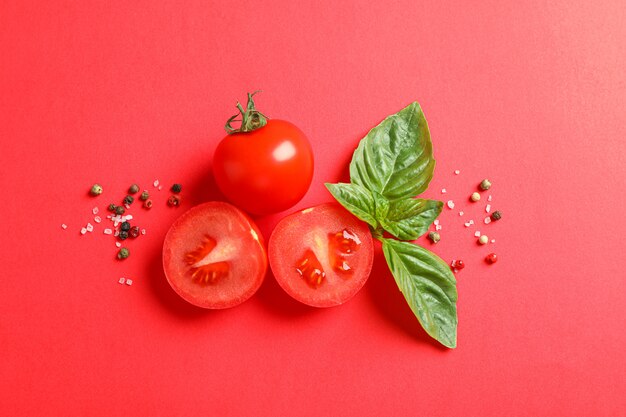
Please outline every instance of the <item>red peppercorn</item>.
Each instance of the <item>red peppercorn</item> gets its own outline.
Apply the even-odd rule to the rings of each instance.
[[[180,197],[176,195],[171,195],[168,200],[168,205],[171,206],[175,207],[180,205]]]
[[[130,237],[135,238],[137,238],[140,234],[140,228],[137,226],[133,226],[132,228],[131,226],[129,233]]]
[[[498,259],[496,254],[495,253],[491,253],[486,256],[485,260],[488,264],[492,264],[497,262]]]
[[[153,203],[151,199],[146,199],[148,200],[145,200],[143,206],[145,207],[143,208],[150,209],[152,207]]]
[[[457,272],[461,270],[465,267],[464,262],[461,260],[453,260],[450,265],[453,272]]]

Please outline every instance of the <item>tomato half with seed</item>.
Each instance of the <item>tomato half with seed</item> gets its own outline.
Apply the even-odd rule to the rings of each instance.
[[[208,309],[220,309],[236,306],[251,297],[262,284],[267,268],[267,256],[262,236],[258,228],[248,216],[236,207],[224,202],[209,202],[194,207],[185,213],[174,222],[166,235],[163,247],[163,266],[167,280],[176,293],[191,304]]]
[[[371,271],[374,253],[373,242],[368,226],[350,213],[337,203],[327,203],[297,212],[286,217],[279,222],[272,233],[268,246],[268,252],[271,269],[280,286],[291,296],[302,303],[316,307],[329,307],[343,304],[355,295],[363,287]]]

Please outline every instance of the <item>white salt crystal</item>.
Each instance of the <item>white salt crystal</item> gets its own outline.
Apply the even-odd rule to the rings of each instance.
[[[481,234],[480,231],[476,231],[474,235],[476,237],[480,237]]]
[[[469,227],[473,224],[471,222],[468,222],[464,223],[465,227]]]
[[[112,229],[108,228],[104,229],[103,233],[107,235],[111,235],[113,233]]]
[[[122,246],[120,242],[117,242],[115,243],[116,247],[120,248]]]
[[[127,215],[123,217],[123,221],[129,221],[133,219],[133,216],[130,214]]]
[[[124,277],[120,277],[122,278],[119,278],[118,282],[121,284],[124,284],[126,280]]]
[[[459,175],[460,174],[460,170],[455,170],[454,173],[455,175]]]
[[[447,207],[450,209],[453,209],[455,205],[453,201],[451,200],[450,199],[447,203]]]
[[[163,187],[160,185],[158,188],[159,191],[161,191]]]
[[[438,225],[440,223],[439,219],[435,219],[433,223],[434,225]]]
[[[491,243],[495,243],[497,241],[495,239],[491,239]]]
[[[92,213],[95,215],[99,213],[99,211],[98,207],[94,207],[92,210]]]
[[[442,228],[442,226],[440,225],[436,225],[436,227],[435,227],[437,231],[441,230]]]
[[[66,224],[62,224],[61,226],[64,230],[67,229],[68,226]]]
[[[491,205],[489,204],[487,204],[485,208],[485,211],[488,213],[490,213],[491,209]]]
[[[96,216],[95,215],[94,220],[96,223],[101,223],[102,220],[100,216]]]
[[[154,187],[158,187],[159,185],[159,181],[157,178],[153,183]]]
[[[474,221],[473,220],[469,220],[469,223],[472,225],[474,225]]]
[[[485,218],[484,221],[485,224],[489,224],[491,222],[491,218],[489,216]]]
[[[117,236],[115,237],[119,236],[119,230],[117,230],[114,232],[114,236]]]
[[[459,216],[463,216],[464,214],[463,210],[462,212],[461,210],[459,213]]]
[[[126,285],[131,286],[133,284],[133,280],[131,279],[126,279]]]
[[[142,235],[145,235],[146,233],[146,229],[142,229],[141,232]]]
[[[86,228],[86,229],[88,232],[92,232],[94,228],[94,227],[91,223],[87,223]]]
[[[444,187],[441,191],[442,194],[445,194],[447,191]]]
[[[130,205],[128,204],[124,204],[126,209],[130,209]]]
[[[87,233],[87,229],[84,227],[83,227],[80,232],[82,236],[83,235]]]
[[[491,202],[492,200],[492,195],[489,195],[487,201]]]

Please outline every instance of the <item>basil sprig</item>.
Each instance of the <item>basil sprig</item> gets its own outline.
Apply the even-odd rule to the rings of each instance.
[[[360,142],[350,164],[350,183],[326,184],[327,188],[336,200],[357,217],[368,224],[374,237],[381,241],[384,255],[395,281],[414,314],[428,334],[445,346],[452,348],[456,347],[457,324],[457,294],[455,277],[445,262],[433,253],[405,240],[415,240],[424,234],[441,212],[443,205],[440,201],[414,198],[426,190],[432,178],[435,164],[432,153],[432,144],[426,119],[419,104],[414,102],[399,112],[388,117],[370,131]],[[383,237],[384,230],[400,240]]]

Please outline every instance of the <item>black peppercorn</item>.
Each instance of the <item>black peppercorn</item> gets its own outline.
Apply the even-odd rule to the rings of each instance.
[[[171,191],[174,193],[180,193],[182,188],[182,185],[180,184],[175,184],[171,187]]]
[[[491,219],[495,221],[500,220],[501,218],[501,212],[499,211],[494,211],[491,215]]]
[[[116,205],[111,203],[108,207],[108,211],[113,212],[117,211],[116,210]]]
[[[121,230],[119,233],[118,237],[120,240],[124,240],[128,238],[129,235],[127,231]]]
[[[124,198],[123,203],[129,205],[133,203],[134,199],[132,196],[128,195]]]
[[[129,190],[128,190],[130,194],[136,194],[139,190],[139,186],[136,184],[132,184],[129,188]]]
[[[121,230],[124,231],[129,231],[131,227],[130,223],[126,221],[121,224]]]
[[[122,206],[116,206],[115,211],[115,213],[119,215],[123,215],[125,212],[125,208]]]
[[[144,201],[148,200],[149,196],[149,195],[148,191],[143,191],[140,196],[140,200]]]

